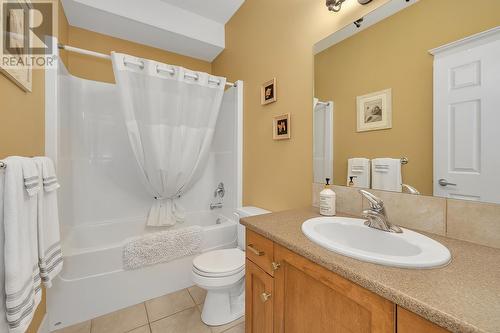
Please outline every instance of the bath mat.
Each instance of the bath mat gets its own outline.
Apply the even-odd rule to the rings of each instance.
[[[129,270],[136,269],[142,267],[171,261],[176,259],[195,254],[200,253],[201,244],[203,237],[203,228],[199,226],[193,226],[180,229],[169,230],[161,232],[149,234],[128,240],[123,247],[123,265],[124,269]]]

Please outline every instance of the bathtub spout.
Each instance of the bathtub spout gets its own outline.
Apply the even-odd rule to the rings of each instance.
[[[210,204],[210,208],[211,210],[218,209],[219,209],[223,207],[223,204],[221,203],[212,203]]]

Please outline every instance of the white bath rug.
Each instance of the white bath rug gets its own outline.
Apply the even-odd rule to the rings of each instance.
[[[170,230],[149,234],[131,239],[123,246],[123,267],[128,270],[171,261],[183,257],[195,254],[200,253],[201,244],[203,237],[203,228],[199,226],[186,227],[186,228]]]

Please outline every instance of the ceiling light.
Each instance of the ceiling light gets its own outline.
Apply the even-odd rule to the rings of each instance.
[[[326,5],[329,10],[334,12],[338,12],[341,10],[342,4],[347,0],[326,0]],[[365,5],[372,1],[373,0],[358,0],[358,3],[362,4],[360,5]]]

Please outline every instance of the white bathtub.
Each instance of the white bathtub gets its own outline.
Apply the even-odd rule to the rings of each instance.
[[[47,300],[50,330],[62,328],[80,322],[132,305],[191,286],[191,268],[193,256],[183,258],[166,263],[128,271],[122,269],[122,247],[127,238],[165,229],[145,228],[144,218],[77,226],[64,231],[63,236],[64,269],[48,291]],[[233,219],[211,211],[188,213],[186,222],[172,227],[179,228],[194,225],[202,225],[204,232],[202,251],[223,248],[235,247],[237,243],[237,222]]]

